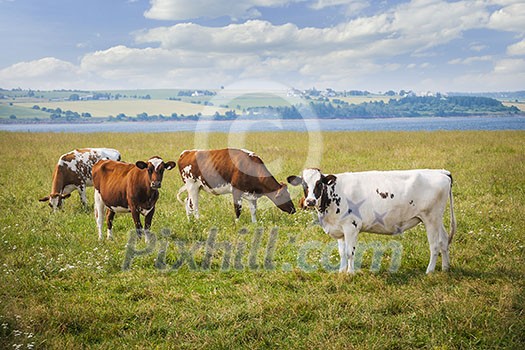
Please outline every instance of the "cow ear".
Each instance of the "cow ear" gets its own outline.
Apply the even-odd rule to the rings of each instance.
[[[61,198],[64,199],[69,198],[71,195],[71,193],[65,195],[61,195]]]
[[[168,170],[174,169],[176,167],[176,163],[173,161],[169,161],[165,163],[165,169]]]
[[[134,164],[140,169],[146,169],[147,167],[147,163],[143,161],[138,161]]]
[[[287,178],[287,182],[291,184],[293,186],[297,186],[301,184],[302,182],[302,178],[298,176],[292,175]]]
[[[287,190],[287,185],[281,182],[280,185],[279,189],[277,191],[276,196],[279,197],[284,193],[282,192],[286,192]]]
[[[39,201],[41,202],[45,202],[49,200],[49,196],[45,196],[47,197],[40,198]]]
[[[336,182],[337,177],[334,175],[330,175],[332,174],[328,175],[327,175],[322,178],[322,182],[327,185],[331,185]]]

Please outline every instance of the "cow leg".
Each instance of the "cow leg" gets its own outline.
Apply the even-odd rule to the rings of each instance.
[[[341,267],[343,264],[343,258],[346,257],[348,261],[347,273],[355,273],[354,264],[354,259],[356,246],[357,238],[359,231],[360,230],[353,225],[348,225],[343,227],[344,239],[344,253],[341,257]]]
[[[234,207],[236,218],[236,220],[239,220],[242,208],[242,192],[234,188],[232,192],[233,196]]]
[[[106,215],[107,233],[107,239],[113,239],[112,231],[113,221],[116,213],[109,209],[106,209]]]
[[[427,220],[423,220],[427,233],[428,243],[429,241],[430,255],[430,260],[426,272],[428,274],[434,272],[436,264],[440,249],[440,226],[443,226],[434,220],[429,219]]]
[[[256,221],[257,200],[258,199],[251,199],[249,200],[248,201],[250,209],[252,223],[255,223]]]
[[[440,228],[440,243],[442,259],[442,271],[448,271],[450,266],[449,246],[448,239],[448,235],[446,230],[443,224],[442,224]]]
[[[338,239],[338,247],[340,258],[340,267],[339,272],[345,272],[345,271],[347,268],[348,261],[347,256],[345,253],[345,241],[342,237],[341,239]]]
[[[186,212],[188,220],[192,214],[197,219],[199,218],[198,201],[199,191],[200,187],[195,181],[189,180],[186,182],[186,186],[188,195],[185,201],[186,207]]]
[[[144,226],[145,232],[145,242],[148,243],[149,243],[150,237],[150,229],[155,210],[155,207],[153,207],[150,211],[145,217],[145,222]]]
[[[85,210],[87,210],[89,209],[88,204],[86,193],[86,186],[84,185],[80,185],[78,188],[78,190],[81,202]]]
[[[99,240],[103,239],[102,231],[104,219],[104,213],[105,205],[98,190],[94,190],[94,213],[97,226],[98,230],[98,234]]]
[[[140,220],[140,213],[138,209],[130,206],[130,209],[135,226],[136,232],[139,239],[142,237],[143,226]]]

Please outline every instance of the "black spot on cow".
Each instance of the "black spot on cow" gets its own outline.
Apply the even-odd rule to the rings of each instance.
[[[380,192],[379,189],[376,189],[376,193],[381,196],[381,198],[385,199],[388,198],[389,194],[388,192]]]
[[[410,205],[415,206],[414,202],[412,199],[409,203]]]
[[[348,214],[351,214],[352,213],[352,209],[348,209]]]
[[[394,194],[392,194],[394,193],[390,194],[390,198],[393,199],[394,198]]]
[[[354,227],[358,228],[357,227],[357,224],[355,220],[353,220],[352,225],[353,223]]]
[[[338,207],[336,211],[336,214],[339,214],[340,212],[340,208]]]

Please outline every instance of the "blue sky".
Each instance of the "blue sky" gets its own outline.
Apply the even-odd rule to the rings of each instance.
[[[504,91],[525,89],[525,2],[510,0],[414,0],[410,1],[344,0],[101,0],[80,1],[68,0],[0,0],[0,88],[63,89],[211,88],[239,84],[243,82],[272,82],[288,87],[305,88],[366,89],[372,91],[411,89],[417,91]]]

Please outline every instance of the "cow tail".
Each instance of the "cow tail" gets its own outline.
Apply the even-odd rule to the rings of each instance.
[[[184,184],[178,191],[177,195],[177,199],[181,204],[185,204],[184,203],[180,197],[180,196],[186,189],[186,184]]]
[[[455,235],[457,226],[454,211],[454,203],[452,189],[452,177],[453,176],[449,175],[451,180],[449,192],[450,210],[450,234],[448,240],[448,244],[450,245],[454,236]]]

